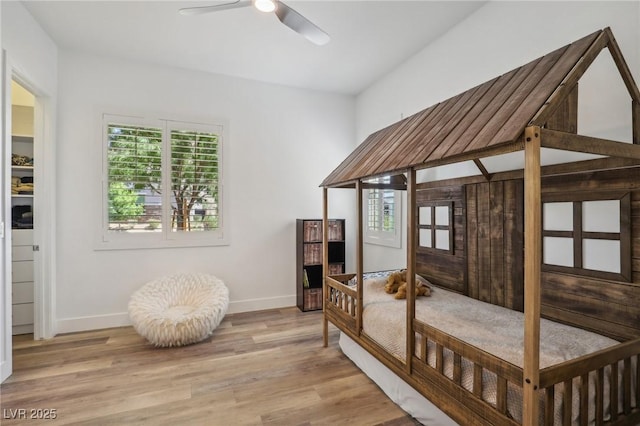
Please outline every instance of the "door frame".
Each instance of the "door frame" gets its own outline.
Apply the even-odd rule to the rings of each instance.
[[[4,315],[2,319],[2,337],[4,352],[1,359],[0,383],[10,375],[12,370],[12,341],[11,290],[12,282],[11,259],[11,232],[10,219],[11,215],[10,190],[11,170],[10,164],[11,152],[11,81],[14,80],[34,95],[35,99],[34,112],[34,157],[38,160],[34,169],[34,180],[38,186],[37,198],[34,198],[34,246],[39,246],[39,251],[34,251],[34,340],[51,338],[56,334],[55,319],[55,250],[56,244],[55,217],[55,124],[54,107],[51,97],[42,91],[19,70],[14,67],[10,57],[3,50],[2,83],[3,90],[0,94],[3,107],[3,148],[1,158],[3,162],[2,191],[3,196],[4,236],[1,256],[4,269],[3,289]]]

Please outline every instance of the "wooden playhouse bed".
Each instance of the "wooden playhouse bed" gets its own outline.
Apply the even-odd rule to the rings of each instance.
[[[599,31],[495,79],[427,109],[371,135],[323,181],[325,230],[328,226],[328,188],[356,188],[357,219],[356,273],[330,276],[325,272],[323,295],[325,341],[329,321],[460,424],[532,425],[575,424],[640,425],[640,368],[636,368],[640,358],[640,235],[632,231],[640,217],[640,94],[609,28]],[[407,190],[407,247],[408,295],[404,309],[404,356],[396,356],[366,333],[363,321],[365,291],[363,265],[363,190],[372,188]],[[412,290],[417,272],[438,286],[462,295],[522,313],[523,331],[522,363],[513,363],[440,329],[416,313],[416,302]],[[610,52],[631,97],[633,144],[577,135],[578,80],[605,47]],[[615,200],[621,218],[619,232],[546,231],[541,224],[544,202],[566,202],[574,206],[574,223],[579,222],[582,203],[591,200]],[[547,319],[592,331],[620,342],[565,361],[541,367],[541,322]],[[419,207],[449,206],[451,246],[446,255],[419,245]],[[614,272],[593,271],[582,265],[581,242],[586,238],[614,239],[621,253],[620,268]],[[480,176],[417,184],[416,172],[421,169],[470,160],[478,166]],[[569,237],[576,242],[572,268],[543,264],[542,246],[545,237]],[[483,158],[524,150],[524,170],[490,174],[481,162]],[[596,154],[606,157],[541,168],[541,150],[547,148]],[[494,377],[496,391],[494,400],[483,397],[488,377]],[[515,397],[522,408],[522,418],[516,420],[509,409]],[[387,175],[395,176],[388,184],[370,183],[369,178]],[[472,371],[472,386],[463,385],[463,370]],[[325,232],[325,271],[328,257]],[[356,286],[346,285],[355,278]]]

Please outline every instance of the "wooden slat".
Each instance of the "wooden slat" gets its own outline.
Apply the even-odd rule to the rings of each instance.
[[[589,385],[588,374],[584,374],[580,376],[580,426],[587,426],[589,422],[589,418],[588,414],[589,410],[588,404],[589,398]]]
[[[438,343],[436,343],[436,364],[435,369],[441,374],[443,374],[444,368],[444,356],[443,351],[444,349],[442,345]]]
[[[491,232],[490,223],[490,183],[485,183],[477,186],[478,241],[478,270],[479,300],[487,302],[491,302],[491,240],[490,236]]]
[[[504,414],[507,413],[507,380],[501,377],[497,377],[497,382],[496,408],[499,412]]]
[[[635,99],[632,103],[632,142],[637,145],[640,144],[640,101],[635,101]]]
[[[544,423],[545,426],[553,426],[555,419],[555,386],[551,386],[545,389],[545,400]]]
[[[456,384],[461,385],[462,376],[462,372],[461,357],[458,353],[454,353],[453,377],[453,380]]]
[[[595,425],[602,425],[604,421],[604,368],[599,368],[596,373],[595,378]]]
[[[631,412],[631,381],[632,373],[631,362],[631,358],[624,358],[623,385],[623,404],[624,414],[627,415]]]
[[[504,259],[505,255],[504,248],[504,182],[490,182],[490,197],[489,202],[490,212],[489,216],[490,224],[490,289],[491,293],[490,298],[491,303],[500,306],[505,306],[504,265]]]
[[[468,295],[473,298],[479,299],[478,256],[478,229],[477,192],[477,185],[471,185],[466,188],[466,193],[467,229],[466,233],[467,245],[467,267]]]
[[[416,284],[415,280],[416,272],[416,253],[415,249],[416,245],[417,221],[416,192],[416,172],[413,168],[407,171],[407,240],[407,260],[406,268],[407,276],[406,313],[406,335],[405,339],[406,347],[406,372],[411,375],[412,367],[412,361],[415,350],[415,343],[413,326],[415,315],[415,288]]]
[[[636,393],[635,391],[636,397],[636,408],[640,408],[640,354],[635,356],[636,362]]]
[[[542,146],[548,148],[601,155],[624,158],[640,159],[640,145],[619,142],[587,136],[571,134],[547,129],[542,129]]]
[[[528,426],[538,425],[538,388],[539,384],[540,313],[541,215],[540,139],[540,128],[535,126],[525,128],[525,175],[524,179],[525,201],[525,257],[524,261],[525,277],[525,308],[524,313],[525,319],[524,342],[524,372],[523,425]]]
[[[570,133],[577,133],[578,125],[578,90],[579,84],[577,83],[569,93],[566,99],[564,99],[555,111],[552,116],[550,116],[544,128]]]
[[[640,408],[640,354],[639,354],[635,356],[636,362],[636,389],[635,393],[636,397],[636,402],[635,404],[636,408]]]
[[[480,398],[482,398],[482,390],[483,386],[482,373],[482,368],[479,364],[474,364],[474,368],[473,389],[473,394]]]
[[[504,255],[506,307],[523,312],[524,306],[524,285],[523,260],[524,210],[523,206],[524,194],[523,181],[509,180],[504,182],[505,211],[504,230],[505,231],[504,242],[505,254]]]
[[[611,420],[613,421],[617,420],[618,416],[618,404],[619,400],[618,395],[618,386],[619,382],[618,377],[618,364],[619,363],[615,362],[610,365],[611,370],[610,377],[610,412]]]
[[[328,320],[325,314],[328,295],[328,291],[327,280],[329,264],[328,243],[328,225],[329,221],[328,216],[328,188],[324,187],[323,190],[323,288],[322,299],[323,321],[323,347],[328,347]]]
[[[563,426],[571,426],[572,414],[572,408],[573,390],[572,379],[563,382]]]
[[[361,187],[362,183],[359,179],[356,183],[356,210],[357,214],[356,245],[356,266],[357,288],[357,300],[356,307],[357,311],[356,320],[356,334],[360,334],[362,330],[363,300],[363,287],[364,281],[363,277],[364,273],[363,261],[364,255],[364,228],[363,205],[363,191]]]

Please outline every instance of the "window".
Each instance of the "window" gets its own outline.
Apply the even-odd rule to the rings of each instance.
[[[418,244],[419,248],[429,251],[454,254],[453,206],[451,202],[436,202],[418,206]]]
[[[596,194],[568,196],[559,194],[546,197],[543,203],[543,270],[572,273],[606,279],[630,281],[631,277],[630,230],[630,194]]]
[[[393,189],[369,189],[365,191],[365,206],[363,214],[365,215],[365,242],[399,248],[401,245],[401,233],[400,226],[401,192]],[[391,178],[388,176],[369,180],[368,183],[391,184]]]
[[[222,182],[222,158],[223,126],[188,123],[166,120],[149,120],[135,117],[104,115],[104,192],[103,219],[101,244],[105,249],[121,245],[123,248],[194,245],[217,245],[226,243],[223,230],[223,212],[225,207]]]

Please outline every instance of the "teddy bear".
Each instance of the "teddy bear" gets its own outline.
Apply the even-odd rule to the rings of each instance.
[[[390,294],[395,293],[395,299],[406,299],[406,288],[407,284],[406,275],[406,270],[399,271],[392,272],[388,277],[385,287],[385,291]],[[425,296],[427,297],[431,295],[431,290],[428,281],[416,274],[415,289],[416,296]]]

